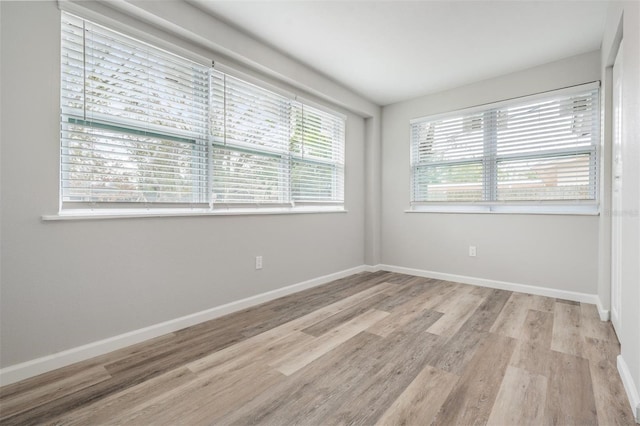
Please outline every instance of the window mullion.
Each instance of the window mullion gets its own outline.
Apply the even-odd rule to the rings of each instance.
[[[483,171],[483,193],[484,201],[495,201],[497,197],[497,118],[496,120],[497,110],[490,110],[484,113],[484,142]]]
[[[209,71],[209,96],[207,120],[207,136],[206,140],[207,148],[207,166],[206,175],[207,179],[206,190],[206,202],[208,202],[210,208],[213,208],[214,197],[213,196],[213,169],[214,165],[213,154],[213,144],[214,140],[212,124],[214,109],[210,106],[213,98],[213,67],[214,65],[212,61],[212,65]]]
[[[287,146],[287,153],[282,158],[281,163],[283,170],[282,182],[283,190],[283,194],[286,198],[282,202],[294,204],[292,193],[292,169],[293,165],[291,149],[291,141],[293,134],[293,129],[291,123],[291,119],[293,112],[293,106],[291,100],[288,103],[288,112],[287,117],[289,128]]]
[[[290,203],[293,205],[294,203],[292,195],[292,172],[291,170],[293,166],[292,157],[290,153],[285,154],[287,155],[283,155],[281,163],[283,168],[283,183],[284,189],[283,193],[287,199],[281,200],[285,203]]]
[[[295,205],[295,202],[293,194],[293,168],[294,166],[293,161],[292,144],[291,142],[294,137],[296,129],[295,128],[295,120],[292,120],[295,114],[296,105],[294,101],[289,101],[289,115],[288,119],[289,125],[289,133],[288,154],[287,159],[288,163],[286,181],[286,189],[287,199],[286,201],[292,205]],[[292,126],[292,121],[294,123]]]

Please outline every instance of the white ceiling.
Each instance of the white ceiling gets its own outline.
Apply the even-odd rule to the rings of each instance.
[[[505,74],[579,54],[599,49],[604,29],[607,1],[553,0],[397,1],[322,1],[304,0],[234,1],[190,0],[191,3],[259,40],[294,58],[380,105],[388,104]]]

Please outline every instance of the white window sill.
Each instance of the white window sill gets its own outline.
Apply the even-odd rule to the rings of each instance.
[[[598,216],[600,213],[597,205],[582,205],[578,204],[574,205],[443,205],[424,205],[414,206],[409,209],[405,210],[405,213],[443,213],[466,214],[517,214],[540,215],[569,215],[592,216]]]
[[[45,215],[41,216],[43,221],[63,221],[86,220],[121,219],[128,218],[186,217],[207,216],[238,216],[261,215],[300,214],[329,213],[345,213],[348,211],[342,207],[332,206],[325,206],[321,207],[315,206],[304,207],[250,208],[216,209],[218,210],[202,209],[108,209],[92,210],[88,209],[68,210],[62,211],[56,214]]]

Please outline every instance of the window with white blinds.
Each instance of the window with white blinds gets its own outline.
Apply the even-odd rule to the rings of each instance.
[[[297,202],[317,203],[330,201],[339,203],[344,197],[344,147],[340,144],[336,144],[335,141],[344,141],[345,137],[344,123],[341,118],[297,102],[293,107],[292,122],[293,133],[290,146],[292,158],[292,197]]]
[[[542,94],[538,96],[517,99],[435,117],[412,120],[411,127],[412,206],[478,205],[487,207],[505,205],[596,205],[597,199],[599,128],[599,91],[596,84]]]
[[[144,43],[63,12],[62,16],[61,117],[61,200],[63,209],[106,207],[137,207],[147,204],[156,207],[184,205],[211,208],[296,206],[306,204],[342,205],[344,201],[344,155],[345,121],[343,117],[302,103],[243,80]]]
[[[207,203],[208,119],[209,68],[137,41],[63,12],[62,19],[61,111],[61,193],[63,206],[104,203]]]

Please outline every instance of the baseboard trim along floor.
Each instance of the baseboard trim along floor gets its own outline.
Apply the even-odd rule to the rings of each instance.
[[[603,310],[598,295],[559,290],[515,283],[424,270],[384,264],[377,265],[362,265],[312,279],[191,314],[87,344],[4,368],[0,370],[0,385],[4,386],[22,380],[78,362],[157,337],[272,300],[361,272],[375,272],[380,270],[462,283],[529,294],[552,297],[596,305],[601,320],[605,321],[609,319],[609,311]]]
[[[461,275],[438,272],[392,265],[380,264],[375,267],[374,270],[380,270],[424,277],[462,283],[491,288],[543,296],[557,298],[596,305],[601,321],[609,321],[609,311],[603,308],[600,299],[597,294],[592,294],[561,290],[550,288],[495,280]]]
[[[631,425],[635,419],[616,367],[620,346],[611,322],[602,322],[593,304],[379,270],[354,274],[75,364],[3,387],[0,393],[0,423],[4,425],[45,424],[372,424],[476,424],[480,425],[571,424]]]
[[[366,266],[362,265],[357,267],[351,268],[298,283],[191,314],[94,342],[4,368],[0,370],[0,385],[3,386],[82,361],[185,328],[291,294],[358,273],[368,271]]]
[[[630,372],[627,364],[622,355],[618,355],[617,360],[617,368],[620,376],[633,412],[635,417],[636,423],[640,423],[640,397],[637,391],[637,387]]]

